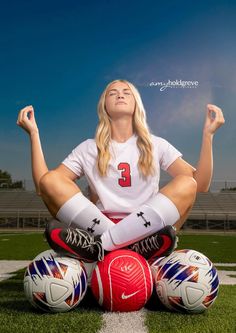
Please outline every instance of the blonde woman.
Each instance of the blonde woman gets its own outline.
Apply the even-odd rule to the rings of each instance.
[[[101,96],[98,105],[98,111],[99,121],[95,139],[89,139],[78,145],[56,169],[48,171],[41,147],[39,133],[35,120],[33,106],[28,106],[20,111],[17,124],[26,130],[30,135],[32,151],[32,170],[36,191],[40,195],[54,218],[47,226],[45,234],[50,245],[55,251],[67,254],[88,262],[102,260],[106,252],[121,248],[127,247],[141,254],[148,259],[169,254],[174,250],[176,239],[176,233],[184,223],[195,200],[196,193],[208,191],[211,181],[213,168],[212,147],[213,136],[217,129],[225,122],[221,109],[214,105],[208,104],[206,118],[203,130],[203,138],[199,161],[195,168],[184,160],[181,153],[167,141],[150,133],[146,120],[145,110],[139,93],[133,84],[125,80],[116,80],[108,84]],[[90,190],[90,200],[83,195],[74,181],[84,175],[87,179]],[[160,169],[164,170],[173,178],[167,185],[159,190]]]

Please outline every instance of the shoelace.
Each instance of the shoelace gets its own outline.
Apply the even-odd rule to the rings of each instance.
[[[104,258],[104,250],[102,246],[102,243],[98,241],[96,241],[96,244],[98,248],[98,261],[102,261]]]
[[[82,247],[80,248],[85,249],[93,254],[95,251],[95,246],[97,246],[98,250],[98,259],[99,261],[103,260],[104,256],[104,250],[102,246],[101,242],[93,240],[95,238],[85,231],[82,232],[78,229],[73,229],[67,228],[67,233],[66,242],[71,244],[71,245],[75,244],[78,247]]]
[[[177,235],[175,241],[174,249],[176,249],[178,245],[179,237]]]
[[[147,252],[153,250],[158,250],[160,247],[160,245],[155,236],[151,236],[134,244],[130,246],[130,249],[141,254],[142,253]],[[176,249],[178,244],[179,239],[176,235],[174,247],[173,249]],[[172,227],[176,233],[176,229],[175,226],[172,226]]]
[[[160,248],[160,245],[155,236],[152,236],[136,243],[131,246],[131,249],[136,252],[141,253],[147,252],[152,250],[156,250]]]
[[[67,231],[67,233],[66,242],[71,244],[71,245],[75,244],[76,246],[80,246],[83,248],[85,248],[94,243],[94,239],[89,234],[84,231],[83,233],[78,229],[72,229],[68,228]]]

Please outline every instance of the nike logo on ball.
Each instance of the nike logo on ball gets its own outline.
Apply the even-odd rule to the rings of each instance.
[[[121,296],[122,299],[127,299],[133,296],[139,292],[140,290],[137,291],[131,294],[125,295],[124,291]]]

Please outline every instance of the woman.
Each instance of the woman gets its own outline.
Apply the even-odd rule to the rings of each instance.
[[[56,169],[49,171],[45,162],[40,142],[39,132],[35,121],[33,106],[28,106],[20,111],[17,124],[26,130],[30,136],[32,151],[32,167],[33,177],[37,193],[41,195],[48,209],[55,219],[50,222],[46,229],[46,236],[50,245],[54,250],[66,253],[86,261],[102,260],[105,252],[128,246],[131,249],[140,253],[147,258],[167,255],[173,250],[175,243],[175,230],[179,230],[185,221],[195,200],[196,192],[206,192],[209,188],[213,172],[212,144],[214,133],[225,122],[221,109],[214,105],[208,104],[206,118],[203,130],[202,146],[198,163],[195,168],[184,160],[181,153],[165,140],[150,134],[146,121],[145,111],[139,93],[133,84],[125,80],[116,80],[108,84],[101,96],[98,105],[99,122],[95,139],[86,140],[76,147],[72,152]],[[82,193],[74,181],[83,175],[87,177],[91,194],[90,201]],[[173,179],[163,188],[159,189],[160,168],[166,171]]]

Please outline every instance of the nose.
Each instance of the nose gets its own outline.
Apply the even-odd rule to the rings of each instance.
[[[123,98],[125,97],[119,93],[118,93],[117,97],[118,99]]]

